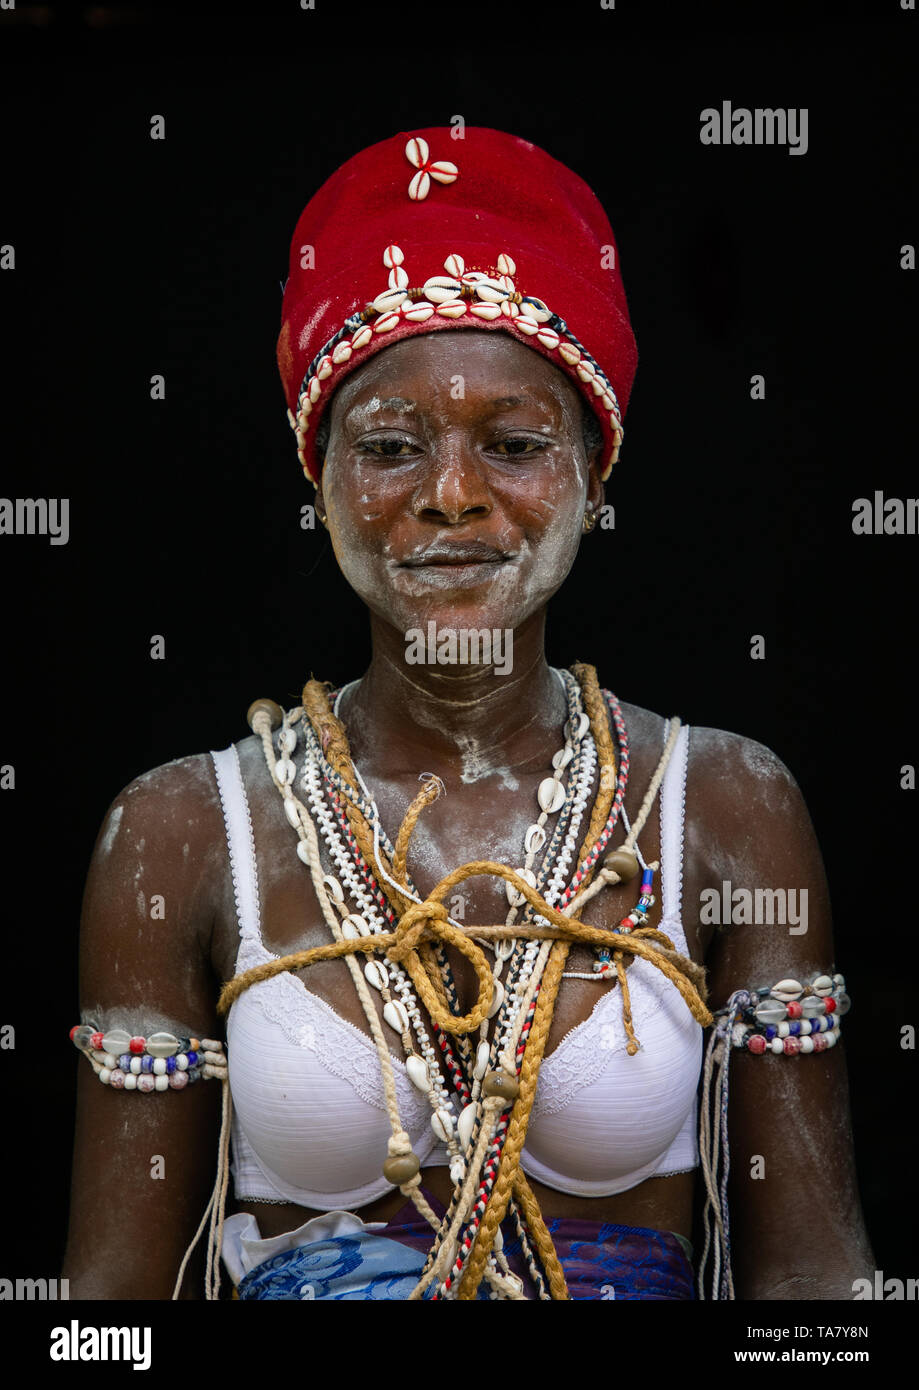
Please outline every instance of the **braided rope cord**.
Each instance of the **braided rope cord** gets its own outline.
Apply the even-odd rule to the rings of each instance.
[[[541,982],[534,983],[535,1007],[520,1068],[519,1092],[513,1107],[497,1177],[459,1286],[459,1299],[475,1298],[499,1227],[513,1195],[531,1229],[555,1299],[568,1299],[564,1274],[536,1201],[518,1165],[565,960],[572,942],[609,946],[609,932],[581,922],[571,914],[591,896],[590,879],[599,856],[597,845],[614,799],[615,756],[594,668],[577,663],[571,668],[581,685],[600,762],[600,788],[578,859],[581,889],[560,913],[510,867],[490,860],[474,860],[451,871],[421,904],[413,901],[399,883],[410,838],[422,810],[440,793],[433,778],[413,800],[398,834],[391,864],[387,860],[356,803],[360,796],[344,730],[329,708],[325,685],[312,679],[303,690],[303,706],[329,764],[352,792],[342,802],[353,836],[367,863],[378,861],[397,882],[390,885],[401,912],[395,930],[357,939],[342,939],[256,966],[223,985],[217,1007],[222,1016],[245,989],[285,971],[296,972],[321,960],[352,956],[356,951],[384,953],[406,969],[435,1027],[457,1037],[473,1032],[487,1016],[493,997],[492,972],[483,951],[467,933],[450,923],[443,900],[453,887],[470,877],[489,874],[509,881],[547,925],[520,923],[471,928],[478,939],[542,940],[548,943],[546,967]],[[704,1027],[713,1021],[704,1001],[704,971],[679,953],[662,933],[642,929],[620,938],[616,955],[627,1029],[634,1047],[623,957],[642,958],[654,964],[677,988],[696,1020]],[[450,1010],[429,943],[452,946],[466,956],[476,976],[479,994],[471,1010],[459,1017]],[[680,729],[676,719],[662,757],[624,847],[631,849],[646,820]],[[596,879],[616,883],[619,875],[605,868]],[[492,1126],[481,1126],[487,1136]]]

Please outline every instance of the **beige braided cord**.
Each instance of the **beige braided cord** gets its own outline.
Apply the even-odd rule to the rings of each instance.
[[[553,945],[542,984],[520,1072],[520,1088],[506,1136],[498,1176],[481,1223],[456,1297],[463,1302],[475,1298],[493,1242],[511,1195],[538,1082],[538,1075],[554,1012],[555,1002],[569,948],[564,940]],[[602,697],[592,668],[575,668],[582,685],[584,699],[599,752],[604,741],[614,770],[614,758],[602,706]],[[663,754],[625,844],[630,849],[645,823],[676,741],[680,721],[674,720]],[[604,773],[601,753],[601,794],[596,801],[588,835],[579,858],[579,865],[607,821],[616,777]],[[623,1023],[629,1039],[627,1049],[631,1056],[639,1049],[632,1025],[630,1000],[621,950],[615,953],[618,976],[623,995]],[[552,1240],[544,1226],[535,1240],[549,1280],[553,1299],[568,1299],[567,1284],[545,1264]]]
[[[438,796],[437,779],[431,779],[413,801],[400,828],[390,867],[357,806],[347,797],[342,798],[351,828],[366,863],[376,860],[400,882],[390,886],[403,911],[394,930],[358,940],[341,938],[327,945],[295,953],[253,968],[223,985],[217,1008],[222,1015],[247,987],[287,970],[296,972],[321,960],[345,957],[364,986],[353,956],[356,951],[385,953],[406,969],[434,1025],[456,1036],[474,1031],[487,1015],[493,996],[493,974],[481,948],[464,932],[450,923],[442,901],[456,884],[479,874],[499,876],[512,884],[549,926],[500,925],[470,928],[478,939],[541,939],[552,943],[520,1075],[520,1091],[511,1117],[498,1176],[457,1295],[463,1299],[474,1298],[511,1195],[517,1199],[531,1229],[554,1299],[568,1298],[564,1274],[532,1191],[518,1165],[566,956],[572,942],[609,946],[609,932],[585,925],[572,915],[605,883],[619,882],[617,873],[603,868],[591,884],[592,872],[562,913],[506,865],[477,859],[450,872],[423,903],[414,902],[404,884],[406,852],[420,812]],[[643,928],[616,942],[623,985],[622,957],[643,958],[656,966],[678,989],[697,1021],[704,1027],[713,1021],[704,1003],[704,970],[673,949],[672,942],[662,933]],[[600,789],[577,861],[581,865],[606,824],[616,785],[615,756],[605,716],[605,707],[593,668],[577,664],[571,669],[580,681],[600,763]],[[326,687],[313,679],[303,690],[303,706],[330,764],[353,790],[358,791],[344,728],[329,709]],[[464,1016],[452,1015],[429,942],[438,939],[464,953],[475,971],[479,989],[476,1005]],[[680,727],[676,721],[625,847],[631,848],[649,813]],[[321,902],[326,897],[316,845],[311,867]],[[430,1278],[444,1267],[452,1242],[443,1241]],[[623,990],[630,1042],[633,1038],[627,987]],[[497,1275],[490,1269],[487,1276],[495,1286]],[[510,1282],[506,1296],[515,1296]]]

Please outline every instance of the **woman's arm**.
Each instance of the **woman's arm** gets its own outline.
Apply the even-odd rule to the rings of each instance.
[[[853,1280],[872,1276],[875,1265],[860,1206],[854,1165],[846,1067],[846,1023],[843,1019],[840,1043],[828,1051],[797,1056],[755,1055],[734,1048],[730,1064],[730,1204],[732,1259],[736,1297],[743,1299],[853,1299]],[[710,730],[693,730],[697,751],[687,779],[687,824],[693,861],[708,866],[701,886],[716,889],[723,903],[725,882],[731,889],[764,890],[783,889],[786,920],[720,923],[707,954],[711,1009],[721,1008],[735,989],[771,986],[790,977],[804,984],[820,973],[844,973],[857,1010],[859,1003],[858,961],[835,959],[828,889],[821,854],[807,808],[792,776],[774,754],[756,742]],[[705,910],[699,899],[685,903],[686,912]],[[759,916],[767,919],[769,898],[761,897]],[[782,897],[771,899],[777,920]]]
[[[212,764],[204,755],[160,767],[131,783],[111,806],[96,844],[86,885],[81,925],[80,996],[82,1020],[143,1035],[160,1030],[190,1036],[223,1036],[215,1010],[216,988],[210,965],[210,938],[226,862],[226,847]],[[79,1078],[69,1237],[62,1274],[70,1281],[70,1298],[169,1299],[184,1254],[207,1204],[215,1173],[222,1083],[215,1080],[149,1094],[114,1089],[99,1082],[88,1061],[74,1052]],[[193,1260],[184,1283],[184,1297],[201,1297],[203,1263]]]

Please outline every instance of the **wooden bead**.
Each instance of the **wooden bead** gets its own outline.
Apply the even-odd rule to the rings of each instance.
[[[387,1181],[397,1186],[401,1186],[408,1182],[419,1172],[421,1162],[413,1151],[412,1153],[390,1157],[383,1163],[383,1174]]]
[[[484,1079],[482,1085],[482,1093],[486,1096],[497,1096],[509,1101],[515,1101],[519,1093],[519,1085],[516,1080],[505,1073],[491,1072]]]
[[[283,721],[283,711],[277,703],[269,699],[258,699],[251,704],[247,712],[246,719],[249,726],[256,733],[254,721],[257,714],[263,710],[268,714],[270,721],[270,726],[272,730],[280,727]]]
[[[639,868],[638,858],[633,853],[622,848],[611,853],[604,858],[604,866],[617,873],[622,882],[628,882],[638,874]]]

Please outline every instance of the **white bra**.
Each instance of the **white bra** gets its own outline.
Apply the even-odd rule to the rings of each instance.
[[[362,1206],[394,1189],[380,1173],[390,1133],[374,1042],[288,972],[248,988],[233,1004],[227,1019],[228,1071],[234,1110],[231,1160],[237,1199],[295,1203],[326,1212]],[[675,987],[656,968],[639,958],[629,969],[633,1022],[642,1050],[628,1057],[619,992],[604,986],[589,1018],[569,1032],[542,1064],[521,1163],[526,1174],[561,1192],[582,1196],[609,1196],[626,1190],[652,1176],[686,1171],[698,1165],[696,1092],[701,1069],[704,1036]],[[236,746],[212,753],[225,820],[240,936],[236,973],[277,958],[262,944],[256,846]],[[682,953],[687,950],[680,914],[688,726],[682,727],[661,786],[661,873],[663,912],[661,926]],[[400,1115],[422,1165],[447,1165],[446,1149],[431,1130],[429,1105],[409,1080],[403,1062],[392,1058]]]

